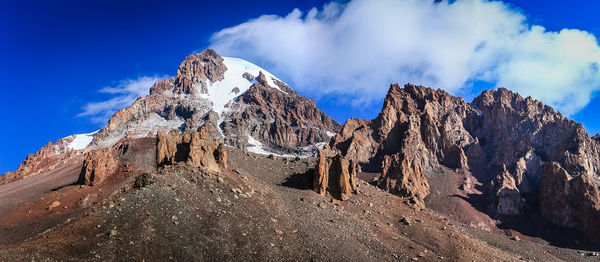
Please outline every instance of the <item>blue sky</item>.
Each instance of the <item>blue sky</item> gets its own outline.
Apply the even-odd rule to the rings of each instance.
[[[79,117],[87,104],[110,99],[114,94],[97,92],[103,88],[122,85],[124,80],[134,80],[150,76],[174,75],[179,64],[190,53],[210,46],[227,55],[241,56],[267,69],[290,84],[305,96],[315,97],[320,108],[340,122],[352,116],[367,118],[375,117],[381,106],[381,102],[390,82],[404,82],[425,79],[454,93],[470,98],[481,89],[494,86],[496,82],[515,83],[514,77],[488,77],[478,73],[481,79],[474,81],[457,78],[452,85],[446,81],[436,81],[436,77],[454,76],[456,71],[430,76],[425,68],[409,68],[413,65],[385,59],[371,70],[359,67],[341,68],[344,72],[322,70],[316,73],[305,68],[314,68],[315,61],[300,59],[295,65],[288,49],[276,50],[282,55],[270,56],[262,51],[274,49],[269,44],[283,45],[283,36],[293,39],[294,28],[302,31],[314,38],[320,31],[324,34],[335,30],[336,36],[345,37],[344,30],[354,24],[352,18],[368,15],[355,1],[347,5],[358,9],[351,13],[344,3],[324,9],[325,1],[213,1],[206,3],[195,1],[60,1],[3,1],[0,11],[0,126],[0,174],[15,169],[28,153],[33,153],[48,141],[53,141],[71,134],[91,132],[103,126],[89,116]],[[577,29],[600,36],[600,22],[596,18],[600,5],[597,1],[563,1],[516,0],[504,2],[510,5],[490,8],[490,12],[503,12],[499,19],[517,14],[513,27],[523,24],[544,26],[547,32],[558,32],[564,28]],[[583,123],[592,135],[600,130],[600,121],[596,117],[600,104],[595,88],[587,88],[591,101],[574,107],[575,102],[561,100],[562,93],[548,98],[571,112],[574,119]],[[258,44],[250,51],[238,47],[248,45],[248,37],[263,36],[247,28],[273,33],[263,37],[269,40]],[[347,42],[336,42],[336,38],[325,40],[319,38],[314,41],[317,45],[323,40],[323,46],[352,46]],[[431,12],[468,12],[445,3],[448,8]],[[336,74],[344,77],[333,79],[324,77],[318,73]],[[365,42],[365,48],[377,49],[380,43]],[[435,24],[417,28],[432,30],[431,35],[436,35]],[[332,63],[346,60],[333,57],[324,59]],[[504,69],[493,69],[500,75],[511,75]],[[378,39],[377,31],[367,27],[365,32],[375,32],[373,38]],[[311,7],[317,7],[313,18],[309,18]],[[270,13],[277,16],[254,19]],[[593,75],[589,80],[591,87],[596,83]],[[457,72],[465,74],[468,79],[474,72]],[[315,74],[314,82],[304,80]],[[397,71],[406,68],[411,74]],[[447,64],[439,64],[440,69],[447,68]],[[340,27],[342,19],[350,20]],[[523,15],[525,21],[520,21],[518,15]],[[227,27],[231,29],[214,35]],[[291,34],[277,34],[282,30]],[[539,90],[533,90],[531,94],[539,94]],[[393,24],[394,20],[380,22]],[[427,53],[437,60],[443,59]],[[526,93],[530,89],[518,89]],[[457,16],[447,15],[450,20]],[[420,7],[413,3],[412,9]],[[296,68],[297,64],[306,66]]]

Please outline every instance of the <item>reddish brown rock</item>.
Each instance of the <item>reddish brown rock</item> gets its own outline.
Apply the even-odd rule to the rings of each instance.
[[[322,195],[329,193],[332,197],[346,200],[355,192],[357,187],[356,180],[356,164],[352,161],[348,162],[337,152],[327,147],[318,150],[317,159],[313,177],[313,189],[318,193]]]
[[[289,154],[306,153],[298,149],[321,142],[329,142],[331,130],[337,132],[341,125],[318,109],[315,102],[296,93],[286,93],[260,83],[254,83],[246,92],[236,99],[236,103],[245,105],[238,110],[232,110],[226,117],[232,121],[223,122],[221,127],[225,136],[225,144],[245,149],[248,144],[248,136],[261,142],[265,150],[278,153]],[[234,134],[246,134],[241,136]]]
[[[103,148],[98,150],[97,150],[86,153],[81,172],[79,178],[79,183],[85,185],[93,186],[101,184],[105,180],[117,170],[119,163],[109,148]]]
[[[217,163],[217,164],[221,165],[224,169],[228,169],[227,158],[227,152],[225,148],[225,145],[221,143],[220,142],[215,152],[215,159]]]
[[[196,132],[181,135],[178,130],[171,130],[168,134],[163,131],[159,131],[157,135],[157,143],[156,160],[158,166],[171,165],[181,161],[191,166],[205,168],[207,171],[216,173],[220,171],[219,165],[224,168],[228,168],[226,151],[224,145],[212,137],[210,132],[209,127],[202,127]]]
[[[181,161],[181,159],[176,159],[178,149],[178,145],[182,143],[182,138],[177,130],[172,130],[168,133],[160,129],[157,133],[157,154],[156,159],[159,166],[165,165],[172,164],[176,162]]]
[[[191,133],[191,139],[189,143],[189,154],[186,163],[191,166],[200,167],[200,166],[205,168],[209,171],[215,173],[220,171],[219,167],[215,159],[215,155],[217,151],[218,145],[218,141],[202,136],[200,132]]]
[[[574,178],[563,168],[558,163],[552,162],[543,167],[540,189],[540,197],[543,201],[540,202],[540,210],[543,216],[550,221],[560,226],[578,229],[586,235],[593,238],[597,238],[600,233],[600,222],[598,219],[600,216],[600,195],[598,187],[587,174],[583,174]]]
[[[421,208],[425,208],[424,198],[429,195],[430,191],[428,180],[426,178],[421,166],[416,159],[416,158],[409,155],[393,154],[384,156],[383,167],[383,179],[379,182],[378,186],[385,188],[389,191],[396,194],[407,197],[411,200],[411,203]]]
[[[600,168],[600,144],[597,139],[590,138],[581,124],[568,119],[548,106],[529,97],[525,98],[504,88],[483,92],[470,103],[439,90],[408,84],[403,87],[392,85],[384,101],[381,113],[374,120],[349,119],[331,142],[331,147],[340,150],[345,158],[356,160],[370,172],[382,173],[377,186],[393,193],[409,197],[419,204],[431,201],[446,212],[454,212],[443,203],[454,202],[458,206],[466,207],[465,200],[473,213],[488,210],[488,215],[501,214],[521,215],[529,205],[522,199],[527,199],[541,203],[554,201],[547,195],[538,196],[543,165],[548,162],[554,162],[573,178],[585,174],[597,185],[600,180],[597,172]],[[560,225],[567,225],[573,221],[568,213],[569,208],[562,207],[550,220]],[[474,210],[469,202],[471,197],[490,199],[487,205]],[[478,190],[475,186],[465,190],[460,189],[465,176],[474,185],[484,185],[488,190]],[[589,216],[580,216],[581,220],[572,223],[581,225],[589,223]],[[442,193],[426,198],[430,190]],[[461,194],[464,200],[448,197]],[[590,195],[578,191],[575,195]],[[547,205],[561,205],[558,201]],[[560,172],[555,172],[561,181]],[[553,213],[546,209],[547,214]]]
[[[192,94],[190,95],[204,94],[208,93],[205,80],[209,80],[213,83],[223,79],[227,67],[223,63],[223,58],[217,54],[213,49],[205,49],[202,53],[190,55],[182,62],[177,71],[177,75],[174,80],[174,92],[181,94]],[[199,89],[195,89],[197,85]]]
[[[160,80],[153,84],[149,91],[150,95],[159,94],[163,94],[166,92],[172,92],[173,90],[175,78],[171,78],[167,80]]]

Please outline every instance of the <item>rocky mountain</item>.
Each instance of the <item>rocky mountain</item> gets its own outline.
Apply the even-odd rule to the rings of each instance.
[[[210,127],[211,135],[228,145],[258,153],[307,157],[316,154],[316,150],[328,142],[331,136],[339,130],[340,124],[318,109],[314,100],[301,96],[283,82],[265,70],[242,59],[219,56],[214,50],[208,49],[201,53],[190,55],[181,63],[174,78],[158,81],[149,90],[149,95],[139,98],[130,106],[116,112],[105,127],[94,133],[70,136],[49,144],[27,158],[17,170],[0,177],[0,183],[6,183],[41,173],[69,160],[76,155],[80,156],[75,161],[82,161],[81,156],[85,147],[88,151],[113,147],[118,141],[127,136],[139,138],[146,137],[155,137],[158,130],[169,130],[176,129],[183,133],[190,134],[202,126]]]
[[[269,154],[314,155],[318,146],[328,142],[333,133],[339,130],[340,125],[316,107],[315,102],[300,95],[284,83],[262,68],[238,58],[221,57],[214,50],[208,49],[201,53],[188,56],[180,65],[174,78],[157,82],[150,89],[149,95],[136,101],[130,106],[117,112],[109,121],[108,125],[99,131],[93,143],[99,147],[111,146],[119,139],[130,132],[136,132],[141,136],[154,135],[152,131],[178,129],[185,133],[190,133],[209,122],[213,128],[213,135],[228,145],[254,152]]]
[[[582,125],[571,120],[531,97],[524,98],[517,94],[502,88],[492,91],[485,91],[469,103],[444,91],[408,84],[403,87],[396,84],[391,86],[383,105],[382,112],[373,120],[350,119],[344,125],[341,132],[332,139],[331,146],[340,150],[346,158],[356,160],[372,172],[382,172],[376,184],[386,191],[409,197],[411,201],[421,207],[427,204],[460,217],[464,220],[487,228],[493,222],[485,216],[496,217],[520,215],[538,211],[547,219],[562,226],[576,228],[590,236],[597,236],[599,206],[598,189],[600,161],[600,144],[588,135]]]

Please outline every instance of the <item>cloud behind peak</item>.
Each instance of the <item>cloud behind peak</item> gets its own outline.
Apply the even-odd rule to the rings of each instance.
[[[454,94],[469,96],[475,82],[485,82],[517,91],[526,96],[530,95],[551,105],[568,115],[574,114],[587,105],[593,95],[600,87],[600,75],[598,71],[600,60],[600,48],[593,34],[575,29],[564,29],[558,32],[549,32],[540,26],[528,24],[524,15],[503,2],[478,0],[449,1],[394,0],[354,0],[344,4],[328,3],[320,9],[314,8],[305,13],[295,9],[285,16],[264,15],[236,26],[224,29],[214,34],[211,39],[211,47],[223,55],[241,57],[270,68],[272,72],[287,80],[298,90],[313,97],[333,96],[356,105],[365,105],[381,99],[391,83],[411,82],[444,89]]]

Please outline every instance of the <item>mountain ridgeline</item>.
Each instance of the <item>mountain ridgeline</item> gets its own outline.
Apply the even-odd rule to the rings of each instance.
[[[382,111],[374,120],[349,119],[344,125],[341,132],[332,139],[331,147],[339,149],[346,158],[355,160],[364,165],[366,170],[382,173],[376,185],[387,191],[409,197],[413,203],[423,207],[429,202],[433,208],[442,208],[450,202],[466,200],[469,204],[485,214],[495,217],[522,215],[539,211],[543,217],[560,226],[576,228],[591,237],[597,237],[600,231],[600,199],[598,191],[600,160],[600,143],[588,135],[582,125],[563,116],[548,106],[530,97],[525,98],[504,88],[492,91],[484,91],[469,103],[444,91],[408,84],[403,87],[396,84],[391,86],[383,105]],[[464,219],[470,221],[474,216]]]

